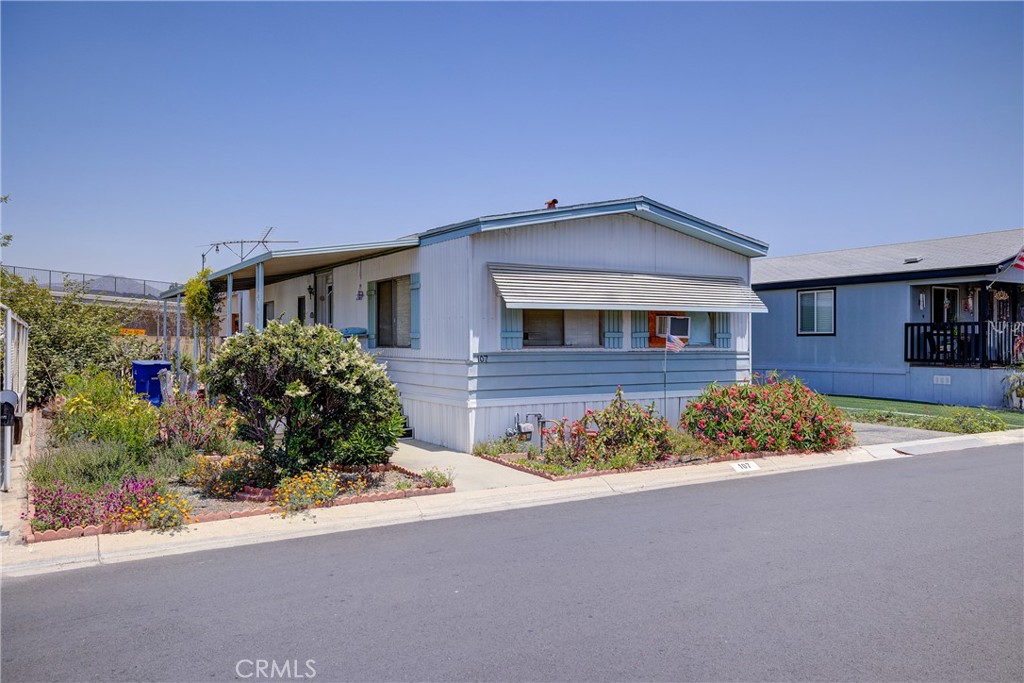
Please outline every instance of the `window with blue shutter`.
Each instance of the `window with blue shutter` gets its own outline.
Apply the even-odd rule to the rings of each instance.
[[[631,348],[636,349],[645,348],[649,348],[649,320],[647,311],[631,311]]]
[[[602,311],[603,344],[604,348],[611,349],[623,349],[623,317],[621,311]]]
[[[523,348],[523,321],[522,310],[518,309],[508,309],[503,300],[501,303],[501,350],[514,350]]]

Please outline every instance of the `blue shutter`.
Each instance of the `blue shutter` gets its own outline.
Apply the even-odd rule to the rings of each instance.
[[[603,347],[609,349],[623,349],[623,320],[621,311],[603,311]]]
[[[518,309],[508,309],[503,300],[501,303],[501,350],[510,350],[521,349],[523,346],[523,321],[522,310]]]
[[[730,322],[731,314],[727,313],[718,313],[714,315],[715,321],[715,346],[718,348],[727,349],[731,348],[731,343]]]
[[[368,308],[367,321],[367,348],[376,348],[377,316],[377,308],[376,304],[377,296],[377,282],[369,282],[367,285],[367,304]]]
[[[410,307],[411,311],[410,330],[411,348],[417,349],[421,348],[420,317],[420,273],[412,273],[410,276]]]
[[[633,349],[649,348],[649,336],[648,311],[631,311],[631,345]]]

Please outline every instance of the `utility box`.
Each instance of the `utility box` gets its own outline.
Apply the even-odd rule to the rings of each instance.
[[[156,360],[132,361],[132,372],[136,393],[146,397],[153,406],[161,406],[162,398],[159,376],[159,372],[165,369],[170,370],[172,364],[168,361]]]

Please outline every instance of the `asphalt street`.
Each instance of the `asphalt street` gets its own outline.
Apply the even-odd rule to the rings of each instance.
[[[2,681],[189,681],[272,680],[359,681],[693,680],[1022,681],[1024,673],[1024,453],[1013,445],[734,480],[489,514],[363,530],[7,580],[2,585]]]

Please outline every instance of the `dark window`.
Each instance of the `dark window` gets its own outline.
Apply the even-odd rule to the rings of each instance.
[[[601,311],[585,310],[523,309],[523,347],[572,347],[593,348],[602,346],[601,325]]]
[[[798,335],[835,335],[835,289],[830,289],[797,291],[798,307]]]
[[[299,296],[297,300],[297,318],[303,326],[306,324],[306,296]]]
[[[411,309],[410,276],[391,279],[377,282],[377,347],[411,347]]]
[[[265,327],[271,321],[275,319],[274,306],[274,301],[269,301],[264,303],[263,308],[263,326]]]

